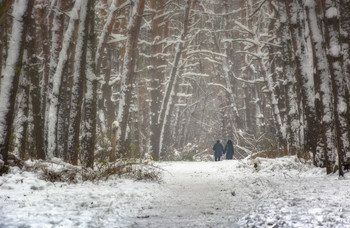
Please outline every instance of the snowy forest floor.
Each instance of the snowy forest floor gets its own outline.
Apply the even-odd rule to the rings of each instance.
[[[106,181],[93,182],[87,181],[74,184],[56,182],[52,183],[41,180],[36,173],[22,171],[16,168],[11,169],[10,174],[0,177],[0,227],[138,227],[255,227],[350,227],[350,173],[347,173],[344,179],[339,179],[337,175],[326,175],[324,170],[301,163],[294,157],[285,157],[277,159],[239,160],[215,162],[168,162],[156,163],[162,170],[162,179],[159,183],[155,182],[136,181],[114,177]],[[259,165],[255,170],[254,162]]]

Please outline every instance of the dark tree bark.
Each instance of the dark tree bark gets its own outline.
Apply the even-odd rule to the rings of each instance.
[[[71,100],[70,109],[69,131],[68,154],[68,160],[71,164],[76,165],[78,164],[79,153],[81,149],[79,135],[80,137],[80,126],[82,118],[82,107],[84,95],[84,87],[86,82],[87,72],[87,55],[89,32],[88,30],[89,24],[88,6],[90,5],[92,0],[88,0],[87,2],[82,2],[80,9],[80,20],[75,54],[74,77]]]
[[[88,35],[87,33],[88,38],[87,75],[86,84],[85,107],[85,124],[84,131],[83,148],[84,162],[87,167],[93,168],[94,162],[95,142],[96,138],[96,134],[97,100],[97,90],[98,82],[96,77],[95,50],[95,45],[94,22],[95,24],[94,15],[94,6],[93,0],[89,0],[87,7],[87,20],[86,24],[88,25]]]
[[[2,26],[5,20],[9,10],[10,9],[12,4],[13,4],[13,0],[5,0],[0,2],[0,26]]]
[[[174,92],[174,87],[176,84],[178,68],[180,59],[182,55],[182,51],[184,50],[184,43],[188,33],[190,9],[192,4],[192,0],[188,0],[186,3],[185,10],[184,14],[183,27],[182,33],[180,37],[180,42],[177,44],[176,51],[173,62],[169,80],[162,103],[158,121],[159,125],[160,131],[158,131],[159,143],[159,151],[154,151],[153,153],[159,156],[163,154],[162,147],[164,138],[165,127],[168,123],[169,119],[169,103],[171,99],[171,94],[173,90]]]
[[[121,101],[119,105],[118,119],[120,122],[120,129],[118,139],[118,152],[120,157],[127,156],[127,152],[129,148],[127,137],[127,128],[129,120],[130,108],[132,103],[132,99],[133,85],[135,77],[135,72],[134,70],[136,62],[137,45],[140,29],[142,19],[142,15],[145,7],[145,0],[139,0],[136,6],[136,10],[134,15],[132,15],[131,21],[128,27],[127,36],[126,48],[126,52],[124,58],[124,71],[122,77],[122,88],[121,95],[122,93]]]
[[[344,76],[343,67],[344,60],[343,59],[343,55],[339,52],[341,51],[333,48],[341,47],[340,38],[340,23],[339,18],[335,14],[332,18],[331,15],[327,15],[328,10],[338,9],[340,6],[338,1],[322,0],[321,2],[324,13],[324,17],[325,39],[328,51],[327,52],[327,59],[329,64],[329,68],[331,80],[334,109],[333,108],[334,118],[335,144],[338,156],[338,163],[339,175],[343,177],[344,173],[342,167],[344,163],[346,153],[344,145],[346,138],[343,138],[344,133],[346,130],[346,121],[344,118],[346,111],[342,108],[340,106],[345,103],[345,88],[346,80]]]
[[[313,79],[305,71],[305,62],[307,54],[307,40],[304,36],[307,32],[305,27],[306,23],[301,17],[304,12],[301,7],[302,7],[298,1],[289,1],[283,0],[281,6],[286,8],[286,11],[288,19],[288,24],[282,26],[288,26],[290,31],[291,37],[291,41],[292,49],[290,49],[285,52],[285,56],[289,56],[287,65],[289,65],[295,69],[295,77],[297,81],[298,91],[300,91],[300,96],[298,97],[298,101],[301,101],[306,123],[304,129],[304,149],[306,153],[310,151],[312,152],[314,158],[316,157],[317,139],[318,131],[317,126],[315,109],[314,105],[314,101],[311,100],[312,96],[309,96],[315,93],[313,88],[308,87],[309,81]],[[281,44],[285,47],[288,46],[287,40]],[[292,10],[293,5],[295,9],[296,7],[301,10],[293,11]],[[297,18],[296,22],[292,24],[292,18]],[[313,163],[316,164],[315,158]]]
[[[36,154],[36,158],[45,160],[46,156],[44,140],[44,123],[42,106],[42,102],[40,80],[41,80],[39,71],[38,67],[40,62],[38,60],[36,50],[38,50],[37,39],[36,27],[35,18],[29,17],[28,23],[30,28],[28,33],[29,37],[26,44],[27,55],[27,59],[26,74],[29,79],[31,83],[31,89],[30,93],[32,106],[33,120],[33,135],[35,144]]]
[[[315,3],[314,5],[310,4],[306,6],[307,22],[310,29],[310,36],[313,43],[312,48],[313,54],[313,58],[315,69],[314,77],[315,89],[315,93],[319,96],[316,100],[316,115],[318,123],[318,127],[320,134],[321,141],[319,147],[323,150],[320,156],[321,161],[323,156],[324,165],[327,169],[327,173],[331,173],[333,170],[334,162],[332,159],[333,140],[331,139],[333,124],[331,120],[333,116],[332,110],[334,109],[331,99],[331,91],[328,90],[331,85],[329,75],[329,66],[327,61],[325,64],[324,60],[327,60],[325,46],[324,38],[321,29],[322,27],[321,22],[318,17],[318,13],[322,12],[320,8],[320,5]]]
[[[23,92],[23,99],[21,103],[21,108],[23,112],[24,122],[23,120],[22,126],[22,130],[21,134],[19,151],[20,159],[24,160],[28,157],[31,157],[31,153],[28,153],[28,148],[29,148],[28,144],[29,136],[28,132],[29,124],[29,108],[30,88],[29,81],[27,80],[22,80],[25,81],[20,87],[22,88]]]
[[[14,50],[10,49],[8,58],[16,57],[13,62],[7,62],[7,66],[4,72],[2,72],[2,76],[8,80],[6,84],[2,81],[1,88],[0,101],[7,106],[0,112],[0,148],[1,154],[6,166],[7,164],[8,155],[10,139],[12,134],[12,129],[14,117],[14,109],[17,92],[18,90],[19,80],[22,68],[22,61],[24,49],[24,44],[27,33],[28,27],[28,21],[31,14],[33,8],[34,0],[29,0],[25,2],[26,4],[25,10],[22,15],[16,17],[13,23],[13,27],[17,26],[21,33],[20,37],[17,34],[18,31],[14,30],[11,38],[13,42],[13,46]]]
[[[167,27],[161,27],[160,25],[163,21],[162,22],[163,17],[158,17],[156,20],[155,18],[158,14],[156,13],[158,9],[157,6],[159,2],[158,0],[151,0],[151,8],[153,9],[152,22],[152,26],[151,35],[153,44],[152,47],[152,57],[150,61],[153,67],[148,74],[151,76],[151,86],[152,90],[150,91],[151,99],[150,112],[151,123],[150,143],[151,153],[154,160],[159,160],[159,155],[160,125],[158,121],[161,107],[161,102],[162,94],[161,90],[164,76],[161,69],[156,67],[164,64],[164,60],[158,56],[162,54],[162,44],[158,43],[164,38],[164,34],[163,30]]]

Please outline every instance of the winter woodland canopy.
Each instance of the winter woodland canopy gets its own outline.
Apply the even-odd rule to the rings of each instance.
[[[284,154],[297,154],[302,157],[311,157],[315,166],[326,167],[329,173],[337,171],[342,175],[342,165],[347,162],[350,136],[350,0],[64,0],[0,0],[0,83],[1,87],[0,104],[0,144],[2,169],[6,168],[10,151],[23,159],[34,158],[40,159],[61,158],[74,165],[80,164],[91,168],[96,160],[111,161],[121,158],[133,158],[152,156],[154,160],[170,160],[174,158],[174,151],[180,150],[190,143],[198,145],[198,150],[212,153],[211,149],[216,140],[233,140],[236,159],[261,151],[270,151],[278,156]]]

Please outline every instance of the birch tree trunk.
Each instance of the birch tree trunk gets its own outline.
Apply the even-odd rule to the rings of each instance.
[[[18,89],[19,80],[22,68],[22,61],[24,48],[24,44],[28,28],[28,18],[30,17],[33,8],[34,0],[15,0],[13,7],[13,11],[12,15],[14,19],[12,28],[11,41],[12,45],[10,46],[6,62],[6,66],[2,74],[0,97],[0,103],[3,107],[0,107],[0,151],[6,167],[7,162],[10,138],[11,138],[14,115],[14,109],[16,97]],[[1,174],[4,170],[0,170]]]

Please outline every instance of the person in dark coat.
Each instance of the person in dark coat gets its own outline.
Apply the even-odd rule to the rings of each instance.
[[[218,139],[217,141],[213,148],[214,152],[214,155],[215,161],[220,161],[220,159],[222,155],[224,150],[223,146]]]
[[[233,144],[231,140],[228,140],[228,141],[225,147],[224,154],[226,154],[226,158],[227,160],[231,160],[233,159],[234,149]]]

